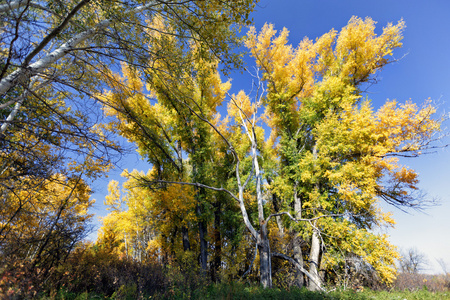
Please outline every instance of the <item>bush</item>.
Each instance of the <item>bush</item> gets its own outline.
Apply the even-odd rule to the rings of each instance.
[[[63,289],[69,292],[91,292],[109,297],[115,295],[114,299],[135,299],[144,294],[152,295],[158,290],[162,290],[167,283],[164,269],[160,264],[149,262],[139,262],[124,258],[120,258],[115,254],[93,247],[77,249],[69,258],[54,274],[51,286],[48,286],[47,293],[54,293],[60,289]]]
[[[12,261],[4,261],[0,268],[0,299],[30,299],[35,297],[40,292],[40,283],[46,279],[47,272],[38,268],[31,269],[31,263],[18,260],[14,260]]]

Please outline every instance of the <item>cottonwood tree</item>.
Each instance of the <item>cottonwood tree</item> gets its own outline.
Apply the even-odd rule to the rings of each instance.
[[[158,72],[154,68],[148,72],[157,76],[147,77],[147,92],[138,80],[139,74],[125,67],[125,79],[118,79],[116,75],[108,75],[111,89],[103,101],[108,104],[108,113],[119,118],[113,125],[126,137],[136,142],[142,154],[154,164],[154,175],[141,179],[150,188],[184,185],[221,192],[234,200],[240,211],[244,225],[256,243],[259,255],[259,274],[263,287],[272,287],[272,257],[276,256],[292,263],[297,270],[297,284],[302,285],[306,275],[309,289],[322,289],[321,269],[331,271],[352,255],[359,257],[374,268],[385,282],[392,282],[395,275],[394,259],[398,254],[385,236],[370,231],[379,226],[392,226],[394,222],[389,214],[383,213],[377,205],[379,198],[398,206],[413,207],[419,205],[414,195],[418,188],[417,173],[399,163],[398,156],[418,156],[430,149],[441,122],[432,118],[435,108],[427,101],[421,108],[410,102],[398,105],[396,101],[389,101],[375,112],[367,98],[362,97],[364,84],[373,83],[377,71],[390,62],[393,50],[401,45],[403,22],[385,27],[381,35],[376,36],[374,22],[370,19],[362,20],[355,17],[338,33],[333,30],[313,42],[306,39],[295,49],[287,43],[287,29],[278,36],[272,26],[266,25],[259,35],[253,28],[248,35],[247,46],[261,71],[253,94],[247,95],[242,91],[229,97],[226,117],[222,118],[216,112],[219,103],[223,103],[229,86],[201,74],[215,74],[216,65],[205,66],[196,46],[192,46],[184,52],[173,46],[174,40],[166,39],[163,49],[184,63],[186,57],[192,58],[192,64],[162,64]],[[212,169],[198,177],[192,170],[208,166],[210,161],[228,165],[233,174],[224,181],[215,181]],[[276,219],[278,231],[292,240],[292,251],[270,239],[269,225]],[[218,151],[214,155],[208,142],[214,135]],[[164,75],[175,69],[180,71],[178,80]],[[270,136],[266,139],[265,128],[269,128]]]
[[[388,214],[383,214],[377,206],[378,198],[397,206],[412,207],[422,204],[417,201],[417,173],[399,164],[398,156],[415,157],[432,148],[431,144],[439,130],[440,120],[431,119],[436,109],[428,102],[420,108],[410,102],[400,105],[395,101],[389,101],[376,112],[372,108],[369,100],[362,97],[362,92],[367,83],[374,83],[376,72],[390,62],[393,50],[401,45],[403,22],[385,27],[381,35],[376,36],[374,22],[369,18],[363,20],[353,17],[339,33],[333,30],[319,38],[314,42],[306,38],[295,48],[287,44],[288,31],[284,29],[277,37],[273,26],[266,25],[258,36],[254,29],[250,32],[247,44],[261,71],[268,90],[265,100],[267,124],[272,128],[271,138],[273,151],[278,158],[280,167],[268,173],[267,177],[276,207],[289,208],[293,216],[313,219],[320,216],[307,227],[285,222],[293,235],[293,254],[299,265],[309,265],[309,273],[320,282],[319,267],[324,269],[345,259],[345,253],[353,253],[363,258],[377,270],[382,278],[388,282],[392,281],[395,273],[394,264],[395,248],[388,243],[386,236],[378,236],[369,231],[375,226],[392,225],[393,221]],[[302,249],[299,243],[306,240],[309,247]],[[309,289],[316,289],[314,281],[309,281]],[[297,284],[302,285],[304,280],[301,275]],[[309,254],[301,252],[308,249]]]
[[[217,69],[218,62],[201,53],[201,48],[194,44],[187,50],[181,50],[175,35],[147,46],[153,51],[165,51],[169,55],[174,57],[174,62],[191,62],[184,65],[156,61],[153,69],[146,70],[147,82],[146,88],[135,71],[128,66],[123,67],[123,78],[111,73],[106,80],[112,90],[98,96],[105,104],[105,110],[108,115],[115,116],[118,120],[110,123],[109,127],[136,143],[142,156],[153,164],[152,180],[179,181],[193,181],[208,185],[213,181],[226,183],[227,172],[218,172],[215,152],[221,145],[214,136],[211,127],[196,116],[200,114],[211,121],[231,84],[221,81]],[[185,195],[190,199],[195,199],[195,218],[188,218],[189,211],[185,211],[185,216],[177,209],[167,210],[167,200],[161,201],[165,192],[160,189],[167,189],[163,183],[150,186],[151,189],[161,190],[159,194],[151,191],[148,192],[159,205],[154,205],[153,214],[175,225],[169,232],[159,226],[159,233],[175,242],[174,235],[181,232],[184,252],[190,251],[193,244],[199,245],[200,266],[204,273],[207,269],[208,257],[208,225],[214,217],[214,225],[209,228],[214,231],[214,250],[215,264],[210,275],[215,278],[217,269],[220,268],[221,244],[220,235],[222,224],[220,211],[229,201],[216,193],[212,193],[201,186],[194,187],[193,195]],[[165,31],[174,30],[169,28],[169,24],[157,18],[152,25]],[[153,105],[145,95],[145,88],[160,101]],[[192,231],[197,232],[199,237],[197,244],[190,241]],[[179,73],[177,80],[171,76],[172,70]],[[196,222],[198,226],[196,231],[192,226],[192,222]],[[179,198],[173,190],[173,201]]]

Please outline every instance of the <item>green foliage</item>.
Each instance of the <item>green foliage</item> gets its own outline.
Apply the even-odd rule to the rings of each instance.
[[[179,292],[174,290],[168,293],[155,294],[153,299],[246,299],[250,300],[255,299],[276,299],[323,300],[373,300],[412,299],[416,300],[439,299],[439,300],[450,299],[450,292],[446,292],[434,293],[424,290],[414,292],[404,291],[406,292],[390,291],[375,291],[371,290],[357,291],[351,290],[333,291],[328,293],[307,291],[305,288],[299,289],[295,287],[288,289],[264,289],[259,286],[250,286],[242,284],[232,283],[234,284],[221,284],[209,285],[193,291],[189,294]]]
[[[408,291],[374,291],[368,290],[361,293],[367,298],[365,299],[388,300],[397,299],[420,300],[441,300],[450,299],[450,291],[442,292],[431,292],[424,289],[423,290],[413,291],[414,292]],[[342,298],[345,299],[353,299],[351,298]]]
[[[450,292],[443,292],[435,293],[424,290],[414,292],[404,291],[406,292],[390,291],[376,291],[368,290],[357,292],[352,290],[344,291],[334,291],[326,294],[319,292],[313,292],[303,289],[293,288],[289,290],[271,289],[263,289],[259,287],[250,287],[236,284],[230,285],[218,284],[220,285],[209,285],[204,288],[188,292],[183,292],[178,289],[174,289],[169,292],[160,292],[148,297],[150,299],[212,299],[234,299],[251,300],[276,299],[283,300],[287,299],[298,300],[394,300],[396,299],[401,300],[405,299],[412,300],[443,300],[450,299]],[[52,297],[46,296],[39,297],[36,299],[49,300],[73,300],[96,299],[127,299],[114,296],[110,297],[95,293],[73,293],[62,290]],[[144,299],[148,298],[144,295]]]

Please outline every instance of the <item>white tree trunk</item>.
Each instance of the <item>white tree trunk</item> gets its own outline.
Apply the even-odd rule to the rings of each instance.
[[[35,2],[34,2],[27,0],[21,0],[17,1],[12,1],[12,2],[1,5],[0,6],[0,13],[5,13],[24,6],[29,5],[27,6],[38,8],[45,9],[44,7]]]
[[[303,256],[301,248],[301,244],[302,238],[294,231],[293,246],[293,257],[303,269],[304,266]],[[297,182],[294,186],[294,210],[296,219],[302,219],[302,213],[301,200],[298,196],[297,191]],[[299,268],[295,268],[295,273],[294,284],[300,288],[304,286],[304,279],[303,272]]]
[[[315,228],[313,230],[311,245],[310,256],[310,265],[309,272],[311,276],[312,276],[314,280],[310,280],[308,285],[308,289],[313,291],[318,290],[320,290],[320,286],[316,284],[321,282],[321,279],[319,275],[319,269],[320,245],[320,241],[319,234]]]

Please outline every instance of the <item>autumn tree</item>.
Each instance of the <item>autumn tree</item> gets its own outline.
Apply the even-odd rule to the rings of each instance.
[[[132,68],[150,70],[154,61],[170,63],[176,57],[167,57],[163,51],[152,52],[141,45],[162,43],[165,38],[174,34],[178,37],[178,45],[183,48],[196,41],[201,47],[200,51],[207,51],[223,62],[226,68],[240,63],[238,57],[232,50],[239,40],[236,36],[239,27],[248,22],[248,15],[253,8],[253,1],[125,1],[55,1],[7,0],[0,3],[1,34],[0,39],[0,158],[0,184],[6,207],[12,207],[11,214],[1,215],[3,221],[11,223],[18,222],[22,214],[35,213],[27,208],[21,194],[33,195],[40,192],[42,185],[60,175],[66,178],[81,178],[86,182],[96,178],[110,168],[117,158],[112,155],[123,150],[113,138],[98,126],[102,117],[100,106],[94,95],[103,89],[102,74],[107,66],[114,68],[125,60]],[[173,32],[165,32],[151,26],[147,21],[163,19],[177,29]],[[171,70],[171,76],[178,76],[176,70]],[[39,215],[30,215],[31,220]],[[56,213],[59,206],[54,206]],[[14,231],[3,231],[10,234]]]
[[[288,45],[286,28],[277,37],[272,25],[266,25],[258,35],[255,29],[250,30],[246,44],[262,74],[256,74],[256,85],[252,93],[227,94],[230,85],[220,82],[216,63],[209,64],[195,43],[186,49],[178,47],[176,37],[163,39],[161,44],[149,45],[150,49],[163,50],[177,59],[171,64],[154,62],[159,68],[140,74],[127,65],[123,68],[124,78],[109,74],[110,90],[103,95],[109,114],[118,118],[111,126],[139,146],[139,151],[154,165],[152,175],[141,178],[144,185],[153,189],[160,188],[167,189],[173,185],[194,187],[196,204],[206,205],[203,189],[221,193],[234,200],[246,227],[258,248],[260,282],[265,287],[272,287],[272,256],[284,259],[296,266],[296,285],[303,285],[306,279],[309,289],[322,289],[321,269],[329,273],[341,267],[349,256],[359,258],[375,269],[384,282],[391,283],[395,275],[394,259],[399,255],[384,235],[378,235],[372,230],[380,226],[392,226],[394,222],[389,214],[383,213],[377,204],[381,200],[403,207],[413,207],[421,204],[415,196],[418,181],[416,172],[400,164],[399,156],[418,156],[430,149],[441,122],[432,118],[435,108],[427,101],[421,108],[411,102],[400,104],[391,100],[375,111],[368,98],[363,97],[365,86],[374,82],[377,72],[390,62],[394,48],[400,47],[404,22],[386,26],[380,35],[375,34],[375,23],[368,17],[365,21],[355,17],[339,33],[333,30],[314,41],[305,38],[296,49]],[[226,177],[216,173],[210,163],[227,166]],[[229,95],[225,119],[218,114],[217,107],[226,100]],[[291,247],[277,243],[278,240],[291,240]],[[196,212],[201,224],[203,214],[198,205]],[[173,30],[157,19],[156,26]],[[178,78],[166,77],[177,69]],[[140,76],[146,79],[146,86],[139,80]],[[271,230],[282,236],[277,240]]]
[[[178,182],[193,181],[208,184],[212,181],[227,183],[227,172],[219,173],[215,166],[216,158],[214,152],[221,145],[214,136],[212,128],[197,116],[203,115],[205,119],[213,121],[217,110],[230,86],[228,82],[222,83],[217,69],[218,61],[210,57],[210,53],[204,55],[201,48],[193,43],[188,50],[183,50],[174,34],[148,46],[152,52],[165,51],[175,59],[172,63],[156,61],[153,69],[146,70],[147,83],[145,87],[135,70],[129,66],[123,66],[123,79],[112,73],[108,75],[107,81],[110,85],[111,91],[99,96],[105,104],[105,109],[108,115],[117,117],[118,121],[110,123],[109,127],[137,144],[139,151],[154,167],[149,182],[157,182],[148,186],[150,195],[156,195],[151,189],[158,189],[160,196],[154,196],[154,201],[164,194],[166,189],[171,189],[163,183],[158,183],[158,180]],[[208,267],[208,227],[212,218],[214,218],[214,225],[210,226],[214,233],[214,254],[216,267],[212,267],[211,276],[215,278],[216,271],[220,266],[221,245],[220,234],[222,223],[220,210],[230,202],[222,196],[207,190],[201,186],[196,186],[193,191],[195,202],[195,219],[184,219],[183,214],[174,215],[163,213],[160,217],[172,223],[182,225],[174,227],[172,233],[163,235],[170,236],[181,231],[184,251],[191,250],[189,239],[193,231],[198,233],[200,256],[201,269],[205,272]],[[161,19],[154,19],[153,26],[167,32],[174,31],[170,24]],[[146,92],[159,99],[153,106],[146,96]],[[199,225],[196,231],[191,225],[194,221]],[[173,78],[172,72],[178,72],[178,78]],[[179,197],[174,194],[173,202]],[[190,62],[185,64],[179,62]],[[164,202],[159,203],[165,206]]]
[[[431,118],[436,109],[429,103],[420,108],[410,102],[400,105],[395,101],[389,101],[375,112],[367,98],[361,96],[368,83],[373,83],[377,71],[390,62],[393,50],[401,45],[403,22],[385,27],[382,34],[378,36],[374,33],[375,23],[369,18],[363,20],[353,17],[339,33],[333,30],[314,41],[305,38],[296,49],[287,44],[288,31],[284,29],[277,37],[272,25],[266,25],[258,36],[254,29],[250,31],[247,45],[261,70],[268,90],[265,100],[267,124],[272,128],[271,137],[273,150],[279,159],[280,167],[268,174],[267,180],[274,195],[274,205],[291,211],[291,220],[302,218],[316,219],[307,226],[286,221],[293,239],[293,255],[300,266],[309,265],[309,273],[320,282],[319,268],[325,269],[345,258],[345,253],[352,253],[362,257],[374,267],[385,281],[392,282],[395,270],[394,266],[395,248],[389,244],[385,236],[378,236],[369,230],[384,224],[391,226],[395,223],[387,214],[382,213],[377,205],[380,198],[393,205],[409,207],[419,205],[416,198],[417,184],[417,173],[399,164],[399,156],[417,157],[429,148],[439,127],[440,122]],[[300,241],[306,241],[309,247],[300,247]],[[316,289],[314,282],[309,281],[309,288]],[[303,285],[302,275],[296,284]]]

